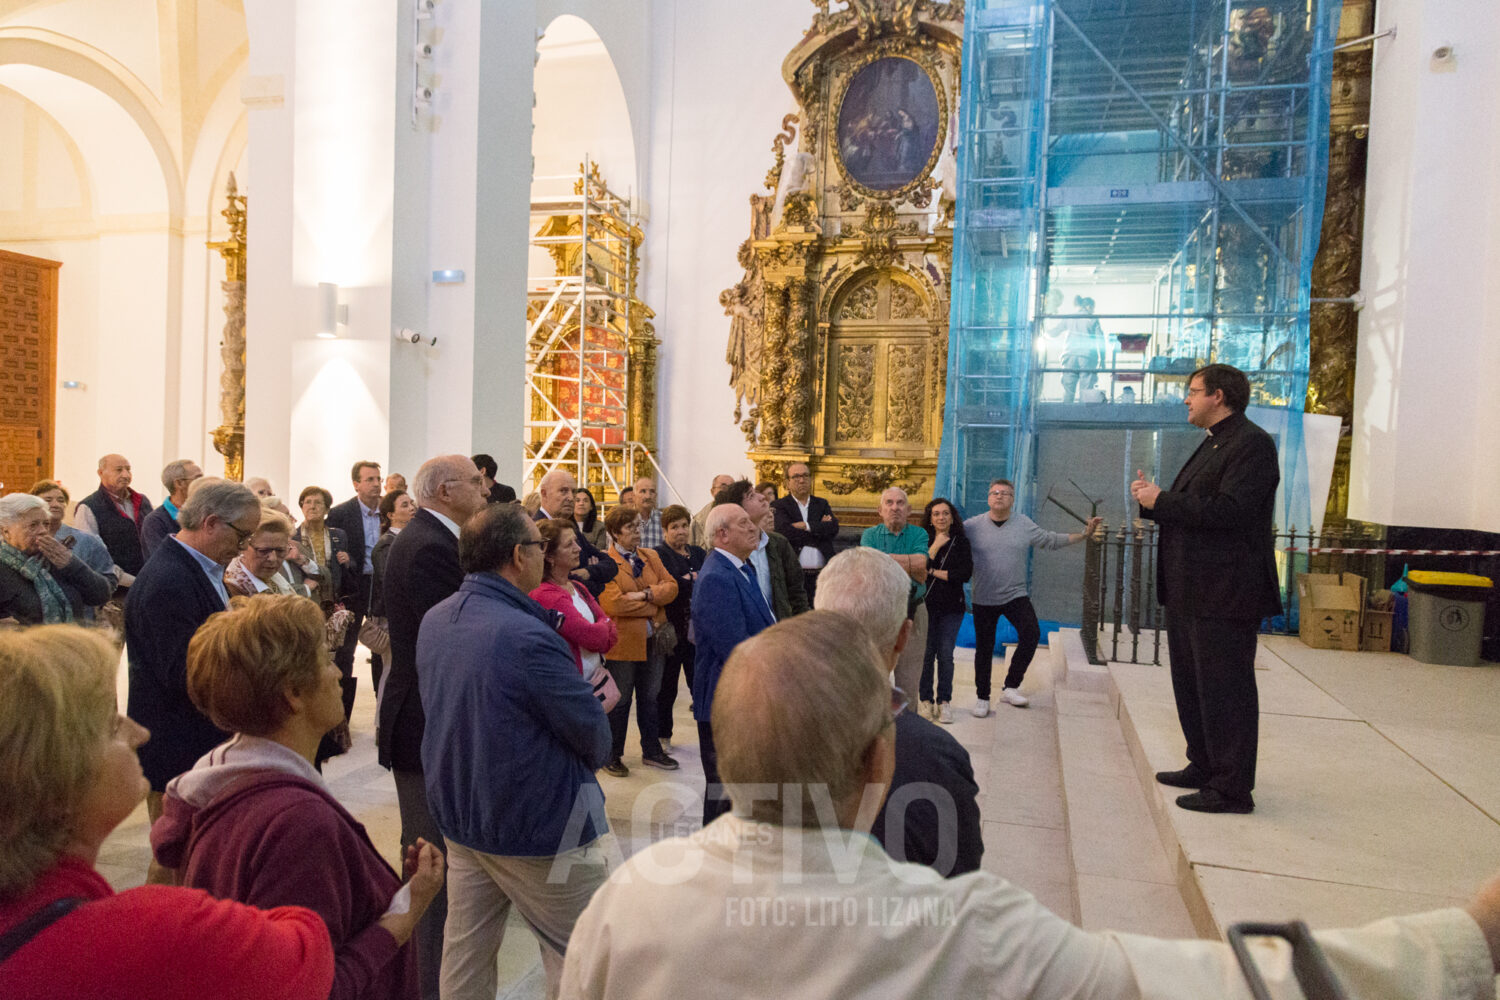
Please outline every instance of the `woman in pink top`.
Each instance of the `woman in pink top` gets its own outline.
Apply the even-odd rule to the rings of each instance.
[[[529,595],[540,604],[562,615],[562,620],[558,630],[573,652],[581,674],[592,679],[597,671],[603,669],[603,654],[614,646],[618,638],[615,622],[606,616],[592,595],[569,575],[579,565],[580,549],[573,523],[568,520],[553,519],[537,522],[543,543],[545,574],[542,583]]]

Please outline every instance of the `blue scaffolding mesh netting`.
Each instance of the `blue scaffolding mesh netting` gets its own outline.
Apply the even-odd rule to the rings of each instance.
[[[1135,470],[1169,480],[1186,456],[1190,434],[1182,402],[1191,371],[1211,361],[1233,364],[1249,374],[1253,389],[1251,417],[1277,437],[1283,462],[1277,521],[1281,526],[1308,525],[1323,503],[1310,497],[1302,425],[1309,364],[1310,279],[1325,195],[1331,52],[1339,11],[1338,0],[979,0],[968,7],[964,46],[947,398],[936,488],[972,513],[983,508],[988,481],[1002,475],[1017,481],[1020,509],[1036,510],[1061,476],[1106,500],[1099,510],[1118,524]]]

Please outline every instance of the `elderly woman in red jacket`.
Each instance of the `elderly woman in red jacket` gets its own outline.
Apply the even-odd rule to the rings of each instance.
[[[144,728],[118,712],[116,698],[117,649],[102,634],[71,625],[44,625],[0,634],[0,845],[0,983],[0,996],[10,1000],[68,997],[108,997],[171,1000],[212,996],[264,1000],[320,1000],[328,996],[334,965],[327,931],[317,914],[293,906],[264,911],[185,888],[149,885],[116,893],[94,866],[104,840],[143,800],[149,788],[135,752],[150,736]]]
[[[260,906],[301,905],[321,915],[332,939],[336,964],[331,999],[415,1000],[420,994],[416,948],[408,943],[417,923],[443,885],[443,860],[436,847],[420,840],[406,852],[407,886],[376,849],[363,828],[332,795],[312,762],[323,735],[344,720],[339,670],[326,646],[322,614],[315,602],[297,595],[234,597],[229,610],[211,616],[192,637],[187,656],[187,689],[195,705],[221,728],[236,734],[167,785],[163,814],[150,831],[153,850],[161,864],[178,870],[184,885],[203,889],[215,896]]]
[[[533,600],[562,616],[558,631],[572,651],[582,676],[592,680],[603,668],[603,656],[618,642],[616,623],[606,615],[586,588],[577,584],[570,574],[579,564],[581,551],[572,522],[561,518],[538,521],[538,528],[543,541],[544,571],[543,582],[529,594]]]

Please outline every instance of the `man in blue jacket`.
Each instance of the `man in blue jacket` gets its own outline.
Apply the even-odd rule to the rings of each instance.
[[[607,717],[548,612],[527,595],[543,579],[543,545],[537,527],[517,505],[490,505],[466,522],[459,539],[459,559],[466,576],[457,593],[433,606],[423,618],[417,645],[417,674],[426,720],[421,753],[430,809],[447,844],[448,908],[441,976],[442,996],[494,996],[497,988],[496,960],[512,902],[539,939],[550,995],[556,995],[563,957],[574,923],[609,872],[598,840],[608,829],[603,794],[593,773],[610,758],[611,742]]]
[[[695,658],[693,684],[693,709],[699,732],[701,757],[706,783],[703,816],[704,826],[731,807],[720,786],[710,720],[714,689],[730,653],[738,643],[775,623],[775,617],[755,579],[755,570],[749,559],[761,540],[761,529],[739,505],[722,503],[710,511],[705,530],[714,548],[707,557],[694,587],[691,616]]]

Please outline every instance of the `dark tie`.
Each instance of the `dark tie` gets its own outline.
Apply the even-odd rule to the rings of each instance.
[[[633,551],[628,558],[633,576],[638,577],[642,574],[644,567],[644,563],[637,553]]]
[[[760,589],[757,582],[758,578],[753,565],[747,561],[741,564],[741,572],[745,575],[753,590],[757,595],[762,597],[763,605],[770,614],[773,621],[775,620],[775,615],[766,602],[764,595]]]

